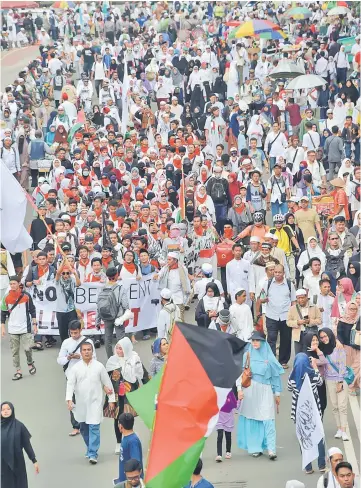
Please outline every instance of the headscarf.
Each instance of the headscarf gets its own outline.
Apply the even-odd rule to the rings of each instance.
[[[291,227],[293,231],[296,231],[296,226],[295,222],[292,224],[289,223],[289,218],[294,217],[294,214],[291,212],[290,212],[285,215],[285,223],[290,227]]]
[[[220,302],[220,294],[218,286],[213,282],[211,282],[207,284],[206,288],[206,292],[202,299],[205,311],[211,310],[215,310],[217,309]],[[208,289],[212,289],[214,293],[214,297],[209,297],[207,294]]]
[[[323,328],[319,330],[318,334],[319,340],[319,348],[323,353],[326,356],[331,355],[334,350],[336,346],[336,338],[333,332],[330,328],[324,327]],[[325,344],[321,341],[320,336],[321,331],[325,333],[328,337],[329,339],[329,343]]]
[[[304,340],[304,345],[306,349],[306,353],[308,357],[313,357],[317,359],[318,359],[318,355],[317,355],[316,351],[310,351],[308,350],[311,346],[312,341],[313,337],[317,337],[318,340],[318,334],[313,332],[308,332],[304,337],[303,342]]]
[[[54,138],[54,142],[59,143],[67,142],[68,133],[64,125],[60,124],[59,124],[56,130]],[[63,128],[63,132],[60,132],[59,128],[61,127]]]
[[[310,364],[309,357],[304,353],[298,353],[295,358],[292,372],[291,373],[289,379],[294,381],[296,385],[297,390],[300,391],[302,386],[305,375],[307,374],[312,378],[314,374],[314,371]]]
[[[346,108],[341,98],[337,98],[335,102],[335,105],[333,111],[333,117],[334,125],[339,127],[339,129],[343,129],[347,113]]]
[[[273,353],[267,341],[262,339],[260,342],[260,349],[255,349],[252,345],[252,341],[249,346],[250,358],[250,365],[252,374],[258,376],[257,380],[261,380],[260,382],[268,383],[274,378],[279,376],[284,373],[284,369],[279,363]],[[246,361],[246,358],[243,360]]]
[[[187,198],[185,200],[185,214],[188,221],[192,222],[194,218],[195,210],[193,199]]]
[[[344,322],[344,323],[352,325],[356,323],[358,319],[359,315],[359,309],[355,301],[349,301],[351,302],[347,303],[346,308],[344,315],[340,317],[340,321]],[[356,306],[357,310],[354,312],[350,311],[351,306]]]
[[[151,347],[152,351],[152,354],[159,359],[163,359],[164,357],[161,352],[161,344],[162,340],[167,340],[164,338],[157,338],[153,343]],[[167,342],[168,344],[168,341]]]
[[[348,278],[352,281],[353,285],[355,291],[358,292],[360,291],[360,263],[356,261],[354,262],[349,262],[348,265],[347,274],[347,278]],[[349,271],[350,264],[351,266],[352,264],[355,269],[355,274],[351,274]]]
[[[331,137],[331,131],[327,128],[325,128],[322,132],[320,139],[320,146],[323,147],[324,147],[326,140],[330,135]],[[327,136],[323,135],[323,132],[326,132],[327,130]]]
[[[121,341],[120,339],[116,344],[114,350],[114,355],[110,357],[107,361],[106,366],[106,371],[109,372],[123,367],[125,362],[125,357],[123,357],[119,356],[116,352],[116,347],[120,345],[122,348]]]
[[[355,105],[359,97],[359,92],[358,90],[353,83],[352,80],[348,79],[342,86],[339,93],[340,95],[343,93],[345,94],[346,98],[350,98]],[[352,85],[348,87],[346,84],[348,82],[352,83],[350,84]]]
[[[331,317],[340,317],[339,302],[340,297],[342,297],[346,303],[349,303],[351,300],[355,291],[353,285],[353,284],[350,278],[343,278],[339,280],[339,281],[342,286],[344,291],[341,295],[336,296],[333,302],[331,313]]]
[[[346,173],[353,174],[354,172],[354,167],[352,163],[349,167],[346,166],[346,162],[351,160],[350,158],[346,158],[344,159],[343,160],[341,166],[338,172],[338,177],[339,177],[343,178],[343,174]]]
[[[315,240],[317,243],[317,238],[314,236],[310,236],[307,240],[307,250],[309,255],[309,259],[316,257],[322,260],[325,256],[324,253],[319,245],[318,243],[314,249],[310,246],[310,242],[311,240]]]
[[[179,71],[178,68],[173,68],[171,72],[172,79],[173,83],[174,86],[178,86],[182,84],[183,80],[183,76],[182,75]]]
[[[260,116],[258,115],[253,115],[250,122],[247,132],[247,136],[250,138],[254,137],[255,139],[256,137],[258,142],[258,137],[262,136],[264,132],[263,127],[261,123]]]
[[[11,471],[15,473],[16,463],[15,455],[22,451],[22,442],[24,443],[32,437],[26,427],[19,421],[15,417],[15,413],[13,404],[7,401],[1,402],[1,407],[6,404],[11,408],[12,412],[11,416],[7,418],[1,416],[1,450],[2,462],[7,464]]]

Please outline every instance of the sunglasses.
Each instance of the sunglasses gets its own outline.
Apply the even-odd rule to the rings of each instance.
[[[70,275],[70,272],[62,272],[62,274],[63,276]]]

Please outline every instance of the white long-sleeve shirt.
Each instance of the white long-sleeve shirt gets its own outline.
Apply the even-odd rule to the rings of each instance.
[[[65,376],[68,377],[69,373],[74,366],[81,360],[81,358],[77,359],[72,359],[68,362],[67,356],[73,353],[79,344],[85,338],[81,334],[80,337],[76,340],[71,337],[63,341],[58,355],[57,362],[60,366],[65,366],[65,364],[69,363],[68,367],[65,372]],[[91,343],[93,347],[93,359],[96,360],[96,354],[93,341],[89,338],[85,341]],[[80,348],[78,348],[75,354],[80,354]]]
[[[75,392],[76,401],[76,405],[73,411],[75,419],[79,422],[84,422],[90,425],[95,425],[100,424],[103,418],[103,387],[105,386],[112,390],[112,394],[108,395],[109,402],[115,402],[115,396],[112,384],[110,379],[103,364],[96,360],[92,359],[88,364],[81,360],[71,368],[68,377],[66,392],[66,401],[72,400],[73,395]]]
[[[288,143],[284,133],[276,134],[275,134],[272,129],[268,134],[265,141],[265,145],[264,146],[266,151],[268,152],[268,147],[271,142],[272,144],[269,154],[270,157],[284,156],[285,151],[288,147]]]
[[[6,147],[2,147],[0,151],[1,159],[7,167],[11,173],[15,173],[20,171],[21,169],[19,153],[17,148],[13,145],[8,150]]]
[[[230,306],[229,312],[230,310],[231,326],[232,330],[228,333],[235,333],[238,338],[244,341],[249,342],[253,331],[254,330],[252,313],[249,306],[245,302],[241,305],[235,303]]]
[[[250,262],[244,259],[237,260],[233,259],[226,266],[226,277],[228,292],[230,295],[233,303],[235,300],[235,294],[238,289],[242,289],[246,290],[247,294],[247,303],[250,307],[251,301],[249,297],[249,293],[255,293],[254,281],[253,272],[253,268],[250,264]]]

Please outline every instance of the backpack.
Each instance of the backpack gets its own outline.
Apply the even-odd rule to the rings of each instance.
[[[10,148],[13,152],[16,160],[16,152],[14,147],[12,146]],[[3,146],[0,151],[0,157],[2,160],[3,156],[3,148],[4,150]]]
[[[114,291],[115,288],[111,287],[104,287],[98,296],[97,305],[99,315],[102,320],[109,321],[113,321],[117,318],[119,310],[120,305],[117,301]]]
[[[64,81],[62,76],[58,75],[54,77],[54,90],[61,90],[63,86],[63,81]]]
[[[271,284],[273,280],[273,278],[272,278],[268,280],[267,287],[267,297],[268,295],[268,294]],[[289,289],[289,293],[291,294],[291,280],[287,279],[286,281]]]
[[[212,186],[211,191],[211,195],[210,195],[214,203],[219,203],[223,201],[224,201],[226,195],[224,187],[222,181],[216,181]]]
[[[338,256],[334,256],[329,253],[327,249],[325,252],[326,260],[325,271],[330,273],[334,279],[338,279],[342,274],[342,276],[346,275],[344,264],[344,258],[345,252],[343,249],[341,252]]]

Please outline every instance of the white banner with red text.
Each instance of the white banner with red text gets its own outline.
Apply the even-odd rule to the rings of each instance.
[[[125,279],[119,282],[119,285],[127,288],[129,302],[129,306],[134,315],[134,318],[124,323],[127,334],[129,334],[156,327],[158,314],[160,309],[160,295],[158,287],[158,282],[153,280],[153,273],[143,277],[138,281],[134,279]],[[33,287],[31,293],[36,309],[38,328],[38,334],[45,335],[59,335],[56,314],[57,289],[53,281],[49,281],[45,285]],[[75,289],[75,304],[76,310],[81,312],[84,324],[83,335],[93,335],[102,333],[103,329],[103,323],[100,331],[96,327],[97,296],[104,285],[99,283],[85,283]]]

